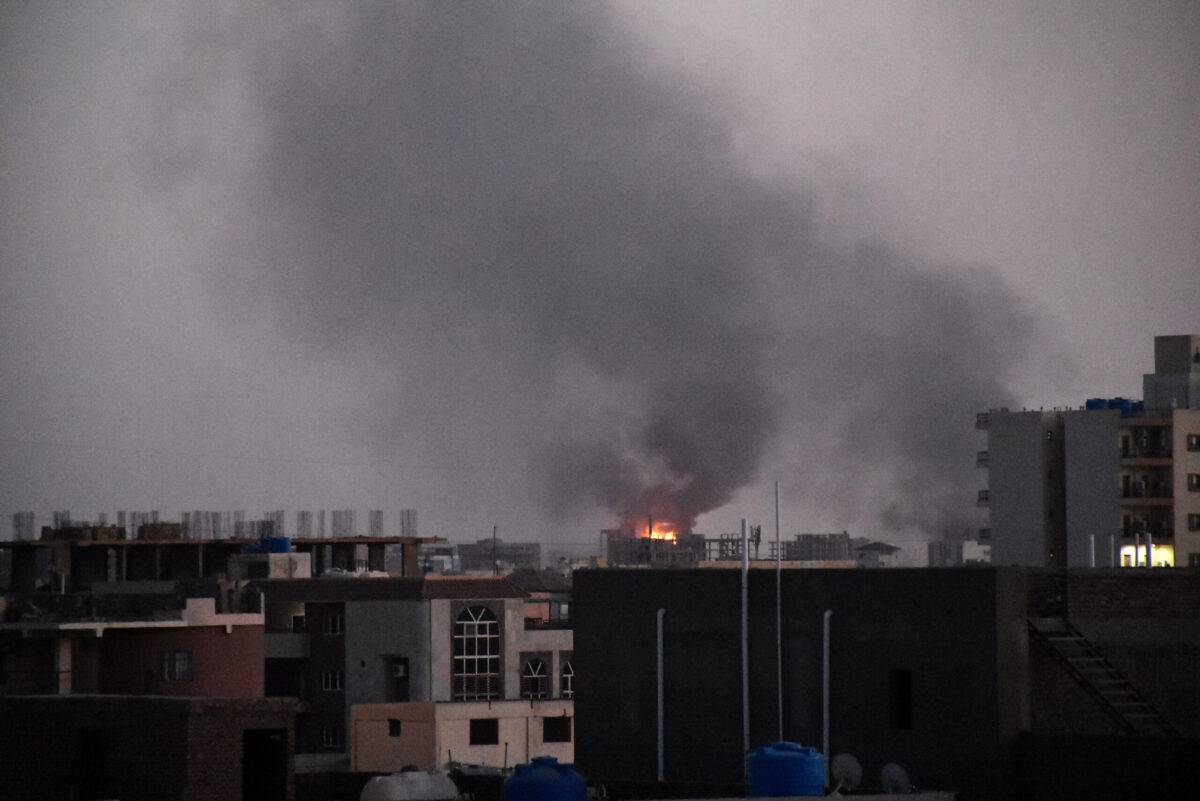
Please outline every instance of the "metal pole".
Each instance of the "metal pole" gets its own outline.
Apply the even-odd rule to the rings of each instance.
[[[1153,541],[1152,532],[1147,528],[1146,539],[1146,554],[1147,568],[1152,568],[1152,553]]]
[[[1089,541],[1089,567],[1096,568],[1095,534],[1091,533]]]
[[[743,766],[745,771],[745,757],[750,749],[749,702],[749,663],[748,640],[748,571],[749,567],[747,527],[744,517],[741,521],[741,546],[742,550],[741,571],[741,645],[742,667],[742,694]]]
[[[825,760],[825,782],[827,787],[829,786],[830,734],[830,646],[832,610],[825,610],[823,617],[822,677],[822,749]]]
[[[784,738],[783,691],[782,640],[781,587],[781,552],[780,529],[779,500],[779,482],[775,481],[775,531],[776,553],[776,654],[777,670],[778,741],[782,742]]]
[[[661,608],[656,612],[657,629],[656,633],[657,677],[657,779],[660,783],[664,781],[665,771],[664,746],[664,621],[665,609]]]

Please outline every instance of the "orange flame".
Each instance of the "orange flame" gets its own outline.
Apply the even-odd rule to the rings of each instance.
[[[656,522],[653,525],[653,530],[645,531],[649,526],[643,527],[644,535],[652,539],[674,541],[677,539],[673,524],[669,523]]]

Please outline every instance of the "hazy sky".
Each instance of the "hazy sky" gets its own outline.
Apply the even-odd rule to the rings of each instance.
[[[973,516],[974,411],[993,405],[1077,405],[1090,395],[1140,395],[1140,375],[1151,368],[1153,334],[1200,332],[1200,8],[1194,4],[628,3],[611,6],[318,5],[289,10],[157,4],[4,4],[0,18],[0,511],[67,509],[79,516],[125,509],[418,508],[424,531],[462,539],[488,534],[590,542],[601,526],[664,503],[714,533],[768,514],[771,481],[781,481],[788,530],[844,529],[906,541]]]

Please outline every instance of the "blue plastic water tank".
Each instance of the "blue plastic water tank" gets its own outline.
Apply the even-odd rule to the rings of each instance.
[[[503,786],[503,801],[586,801],[586,786],[583,778],[568,765],[558,763],[554,757],[544,756],[534,758],[530,763],[516,766],[513,775],[506,780]]]
[[[289,537],[269,537],[264,540],[265,549],[267,553],[289,553],[291,550],[291,541]]]
[[[1086,410],[1103,410],[1108,408],[1108,400],[1103,398],[1090,398],[1086,400],[1085,406]]]
[[[807,796],[825,795],[825,756],[815,749],[792,742],[780,742],[750,751],[747,757],[748,797]]]

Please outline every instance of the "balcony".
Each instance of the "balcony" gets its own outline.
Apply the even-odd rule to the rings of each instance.
[[[979,490],[978,492],[976,505],[979,507],[987,507],[990,503],[990,494],[989,490]]]
[[[545,630],[566,630],[571,629],[570,619],[564,618],[545,619],[539,618],[530,618],[528,617],[524,619],[524,628],[526,631]]]
[[[989,466],[989,453],[986,449],[982,451],[978,451],[976,457],[976,467],[985,468]]]
[[[977,429],[986,429],[989,422],[989,413],[985,412],[976,414],[975,427]]]

